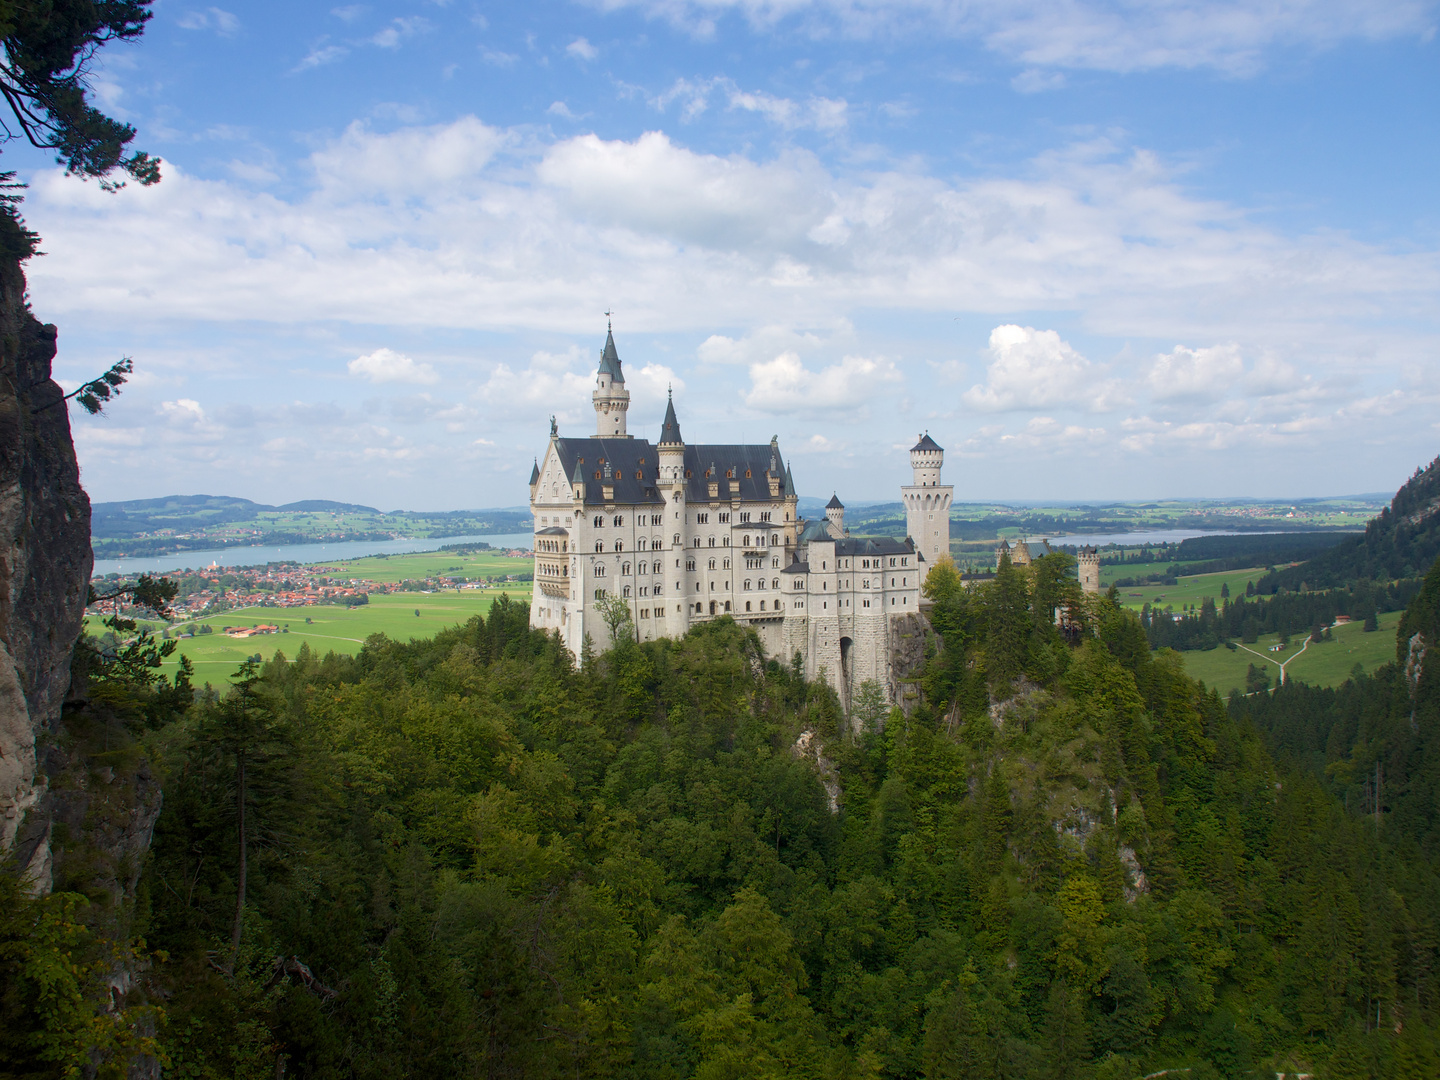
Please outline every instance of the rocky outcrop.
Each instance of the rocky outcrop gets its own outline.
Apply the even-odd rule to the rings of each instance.
[[[25,300],[25,279],[17,263],[0,264],[0,853],[11,853],[39,892],[50,888],[52,812],[42,763],[46,750],[58,737],[63,703],[70,684],[70,660],[82,623],[85,593],[92,565],[89,537],[89,500],[81,487],[63,391],[50,377],[58,332],[34,319]]]
[[[930,629],[928,620],[919,612],[892,616],[888,623],[888,641],[890,684],[888,688],[890,700],[901,707],[907,717],[911,715],[922,699],[918,678],[924,666],[927,633]]]

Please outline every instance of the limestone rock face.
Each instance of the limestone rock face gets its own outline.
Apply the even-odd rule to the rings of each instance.
[[[63,390],[49,377],[56,350],[56,328],[37,322],[25,303],[25,279],[17,263],[0,265],[0,852],[12,850],[41,892],[49,887],[49,817],[45,808],[46,779],[37,776],[37,741],[44,746],[58,733],[63,702],[70,683],[70,660],[82,623],[86,588],[92,568],[89,501],[80,483]]]

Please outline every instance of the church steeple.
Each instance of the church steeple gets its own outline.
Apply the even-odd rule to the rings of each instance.
[[[626,414],[628,410],[630,395],[625,387],[622,366],[613,338],[613,330],[607,326],[607,337],[597,373],[595,390],[592,394],[592,400],[597,416],[596,438],[629,438],[626,432]]]

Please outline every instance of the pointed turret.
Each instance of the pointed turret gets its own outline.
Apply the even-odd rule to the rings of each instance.
[[[630,393],[625,387],[621,363],[613,338],[613,332],[607,328],[607,337],[596,377],[596,388],[592,394],[592,401],[597,415],[596,438],[628,438],[626,431],[626,416],[630,400]]]
[[[597,374],[608,374],[614,382],[624,384],[624,379],[620,361],[613,337],[613,331],[607,329],[607,338]]]
[[[673,394],[668,397],[666,410],[658,445],[683,444],[683,439],[679,428],[678,421],[673,405]]]
[[[846,535],[844,525],[844,507],[838,498],[838,494],[832,494],[832,498],[825,508],[826,518],[829,523],[831,535],[838,539]]]
[[[796,489],[789,462],[785,467],[785,476],[783,492],[782,493],[785,498],[791,498],[796,497]]]
[[[530,486],[533,487],[538,483],[540,476],[537,459],[532,466],[532,473],[529,482]]]

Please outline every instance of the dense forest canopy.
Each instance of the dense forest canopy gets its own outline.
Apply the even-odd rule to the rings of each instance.
[[[47,1007],[46,959],[66,951],[75,993],[102,974],[103,914],[77,873],[50,900],[5,906],[0,1072],[54,1076],[87,1042],[111,1056],[154,1052],[175,1076],[487,1076],[1138,1077],[1175,1067],[1203,1076],[1409,1077],[1437,1074],[1435,956],[1440,917],[1431,780],[1440,703],[1434,664],[1410,664],[1411,640],[1439,633],[1440,573],[1415,600],[1402,630],[1402,662],[1321,703],[1328,711],[1286,707],[1301,691],[1227,702],[1186,677],[1176,654],[1151,652],[1139,621],[1106,598],[1080,597],[1068,555],[1054,554],[969,592],[946,562],[926,582],[936,631],[898,709],[866,685],[847,718],[826,685],[805,683],[785,657],[764,657],[753,634],[724,618],[675,641],[619,642],[577,665],[513,603],[426,642],[372,639],[357,657],[280,656],[187,707],[170,683],[91,677],[92,729],[162,763],[166,803],[134,901],[151,969],[124,1012],[138,1023],[96,1031],[94,1014]],[[1385,784],[1377,809],[1365,787],[1378,759]]]

